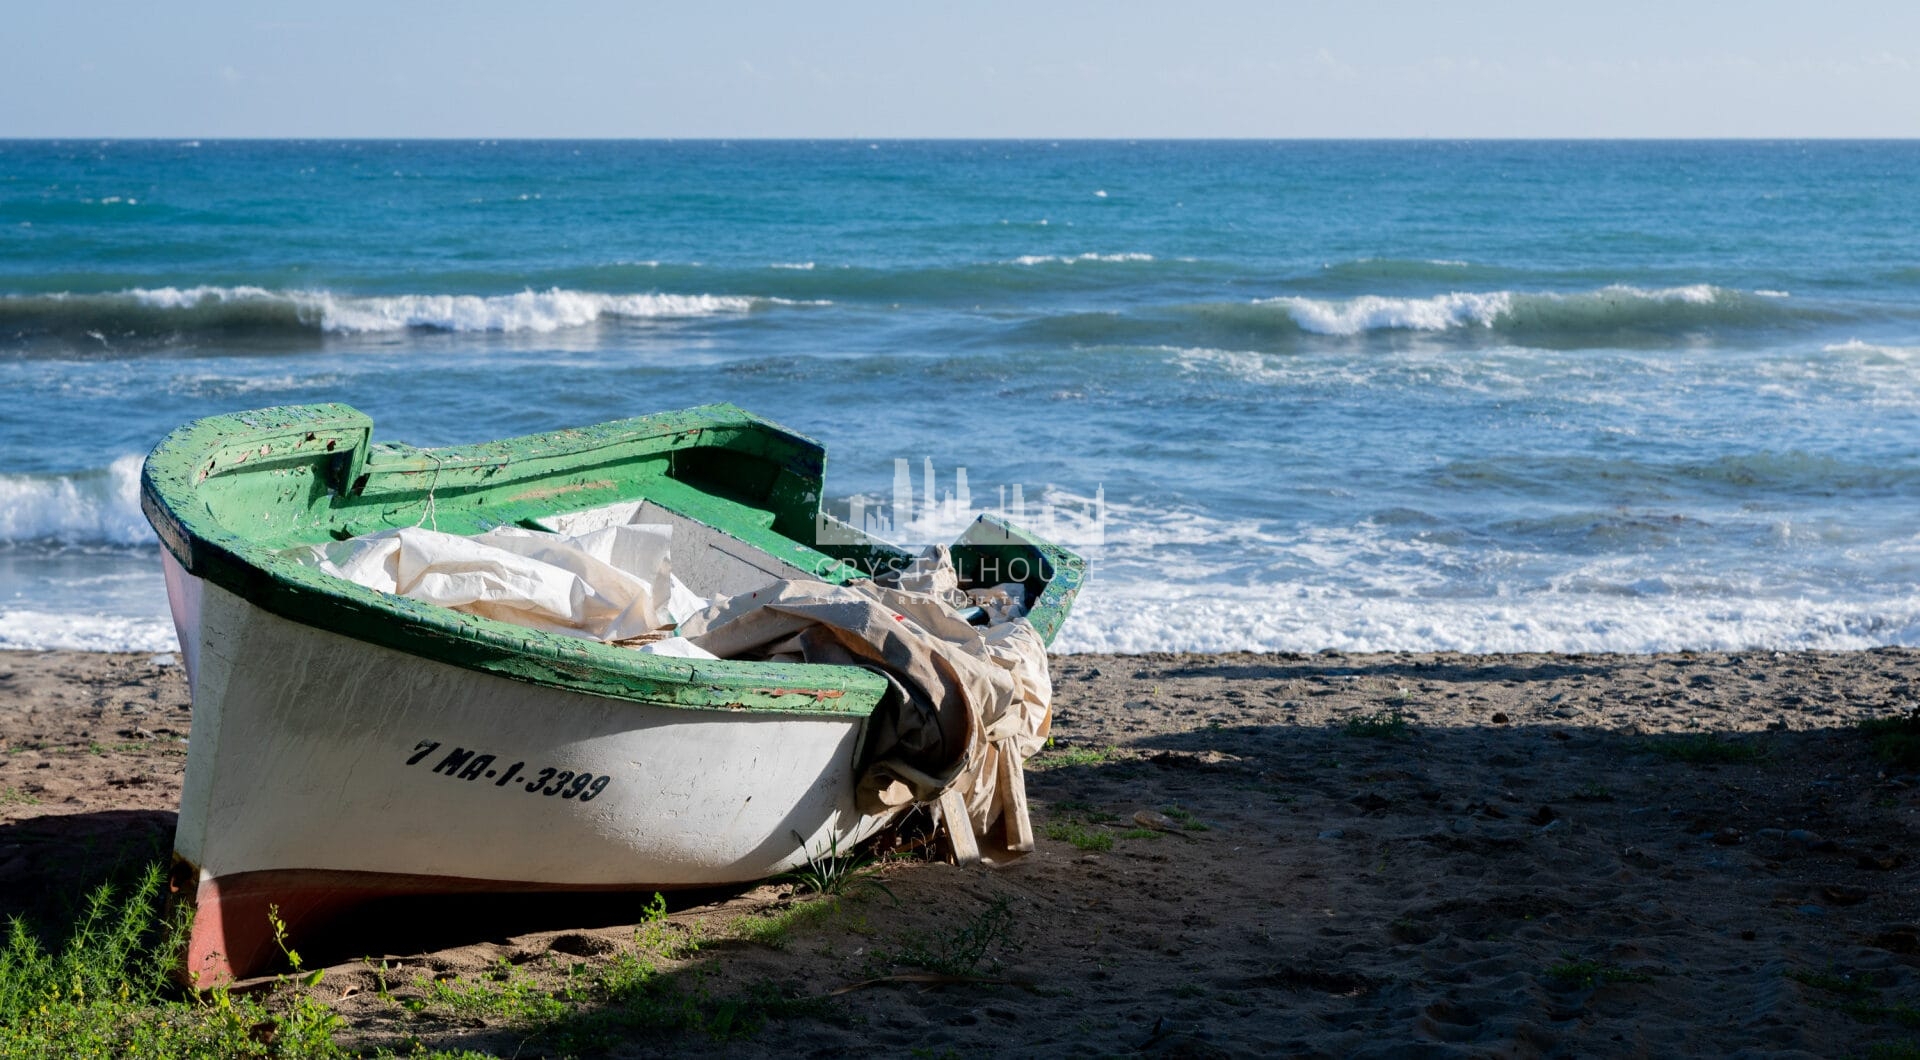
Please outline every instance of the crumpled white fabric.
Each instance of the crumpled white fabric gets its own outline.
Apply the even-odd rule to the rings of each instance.
[[[505,526],[469,538],[413,526],[302,549],[296,557],[326,572],[373,589],[547,632],[615,643],[641,638],[701,611],[707,604],[671,575],[671,525],[627,523],[574,536]],[[682,638],[651,639],[637,650],[691,658],[713,658]]]

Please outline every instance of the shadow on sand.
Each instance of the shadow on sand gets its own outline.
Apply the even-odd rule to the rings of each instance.
[[[1920,1000],[1920,861],[1906,817],[1920,800],[1909,779],[1874,762],[1851,727],[1729,733],[1642,734],[1565,724],[1422,725],[1366,734],[1332,723],[1192,726],[1109,740],[1094,732],[1071,741],[1100,753],[1044,752],[1029,778],[1041,851],[1002,871],[905,862],[888,870],[902,904],[867,899],[848,921],[822,921],[775,945],[720,936],[619,994],[591,990],[538,1018],[404,1006],[446,973],[495,983],[502,962],[547,976],[595,975],[633,944],[649,893],[410,899],[366,906],[324,938],[302,943],[312,966],[370,956],[395,962],[398,1000],[375,1004],[372,973],[343,968],[327,984],[360,991],[351,1022],[372,1040],[530,1055],[607,1050],[700,1056],[723,1046],[761,1053],[958,1052],[1172,1051],[1177,1055],[1446,1055],[1777,1050],[1847,1055],[1902,1038]],[[35,818],[0,828],[0,911],[57,926],[88,888],[167,856],[172,813],[105,812]],[[1039,989],[987,984],[885,987],[827,996],[868,976],[898,971],[905,941],[959,930],[996,898],[1017,909],[1016,977]],[[738,892],[673,894],[672,907],[743,906]],[[1140,811],[1179,813],[1180,836],[1134,827]],[[1239,678],[1294,673],[1287,661],[1225,668]],[[1503,680],[1500,667],[1480,666],[1445,680]],[[1402,677],[1398,663],[1372,662],[1368,674]],[[1424,665],[1405,675],[1444,679]]]

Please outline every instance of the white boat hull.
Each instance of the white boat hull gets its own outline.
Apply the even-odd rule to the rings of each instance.
[[[383,894],[461,891],[664,889],[747,882],[792,869],[835,845],[845,851],[883,824],[856,808],[854,777],[864,719],[660,706],[535,685],[425,659],[286,620],[188,574],[168,555],[168,577],[193,688],[193,723],[176,843],[176,887],[189,892],[198,909],[186,968],[203,982],[256,972],[273,954],[265,911],[273,903],[290,922]]]

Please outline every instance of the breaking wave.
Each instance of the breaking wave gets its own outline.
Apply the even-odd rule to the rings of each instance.
[[[139,506],[139,484],[142,456],[130,454],[115,459],[110,466],[67,474],[0,474],[0,546],[31,543],[78,545],[136,546],[155,542],[155,537]]]
[[[251,286],[168,287],[97,294],[16,295],[0,297],[0,336],[66,335],[100,340],[192,333],[367,333],[424,329],[454,332],[549,332],[611,320],[683,319],[747,313],[761,304],[780,304],[783,300],[721,295],[652,293],[617,294],[557,288],[500,295],[434,294],[355,296],[325,291],[272,290]]]
[[[1297,328],[1313,334],[1343,336],[1392,330],[1436,332],[1478,328],[1519,335],[1588,334],[1599,332],[1646,330],[1666,332],[1694,328],[1777,324],[1791,319],[1797,311],[1775,292],[1763,295],[1704,284],[1654,289],[1619,284],[1579,293],[1493,291],[1483,293],[1455,292],[1421,298],[1366,295],[1340,301],[1291,296],[1257,300],[1253,306],[1280,310]]]
[[[1024,342],[1078,346],[1197,347],[1277,352],[1327,340],[1432,341],[1472,345],[1509,344],[1545,349],[1658,346],[1765,330],[1790,331],[1843,322],[1880,326],[1885,318],[1907,325],[1913,314],[1883,307],[1847,306],[1702,284],[1661,288],[1614,285],[1576,292],[1541,292],[1500,289],[1415,296],[1364,294],[1346,297],[1318,297],[1295,294],[1244,301],[1078,309],[1020,320],[1011,330]]]

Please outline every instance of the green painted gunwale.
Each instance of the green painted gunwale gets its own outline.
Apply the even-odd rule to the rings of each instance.
[[[675,707],[866,717],[887,688],[884,678],[858,667],[673,659],[489,620],[366,588],[325,574],[285,555],[287,549],[422,523],[455,533],[477,533],[502,524],[537,526],[541,517],[645,496],[838,584],[902,555],[882,542],[807,547],[817,521],[826,453],[816,442],[730,405],[713,405],[489,443],[429,450],[372,441],[372,420],[349,405],[324,404],[270,408],[203,419],[174,430],[148,456],[142,475],[142,507],[164,546],[188,571],[282,617],[370,643],[507,678],[611,698]],[[1033,623],[1051,642],[1085,574],[1081,558],[1012,527],[998,526],[1004,543],[955,549],[963,574],[979,556],[1018,553],[1037,563]]]

